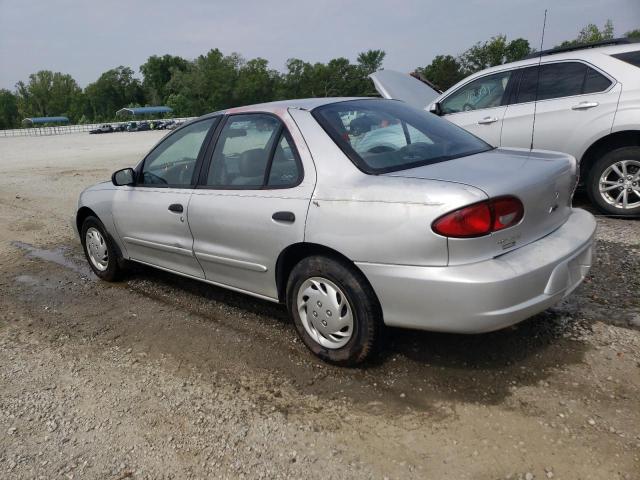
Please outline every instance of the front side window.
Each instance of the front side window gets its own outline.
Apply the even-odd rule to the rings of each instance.
[[[155,148],[146,158],[143,166],[140,184],[145,185],[158,185],[184,187],[192,185],[193,174],[199,153],[207,134],[213,125],[218,121],[218,117],[212,117],[186,126],[172,134]]]
[[[280,120],[270,115],[258,114],[243,114],[229,117],[221,132],[214,151],[210,169],[207,175],[207,186],[222,188],[255,189],[266,187],[278,187],[283,188],[297,185],[301,175],[300,163],[290,140]]]
[[[483,141],[451,123],[439,117],[397,101],[396,100],[357,100],[334,103],[313,109],[312,114],[328,134],[352,161],[364,172],[374,174],[400,170],[426,165],[486,151],[492,148]]]
[[[503,104],[503,99],[512,71],[507,71],[479,78],[465,85],[441,102],[441,107],[444,114],[454,113],[496,107]]]

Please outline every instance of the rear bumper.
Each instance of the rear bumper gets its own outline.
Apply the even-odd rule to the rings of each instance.
[[[573,209],[569,219],[560,228],[543,238],[523,247],[492,259],[466,265],[439,267],[429,267],[363,263],[357,263],[371,283],[380,300],[386,325],[407,328],[464,333],[479,333],[500,329],[528,318],[552,306],[573,291],[583,280],[591,267],[593,241],[596,225],[594,217],[583,209]]]

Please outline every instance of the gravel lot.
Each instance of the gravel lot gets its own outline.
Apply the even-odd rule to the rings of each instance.
[[[146,268],[136,268],[127,280],[116,285],[100,282],[90,273],[69,224],[80,191],[118,168],[133,165],[161,136],[160,131],[0,139],[0,478],[98,478],[102,479],[183,478],[232,478],[639,479],[640,466],[640,221],[599,218],[597,255],[591,276],[565,303],[513,328],[476,337],[390,330],[385,355],[363,369],[339,369],[319,363],[300,345],[282,307]],[[575,203],[589,208],[580,195]]]

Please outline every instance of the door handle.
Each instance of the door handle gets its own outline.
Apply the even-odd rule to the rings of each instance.
[[[479,124],[490,124],[498,121],[498,118],[494,117],[486,117],[476,122]]]
[[[169,211],[176,213],[183,213],[184,210],[183,205],[179,204],[171,204],[168,208]]]
[[[591,102],[583,101],[585,102],[580,102],[579,104],[572,106],[572,110],[584,110],[596,107],[600,104],[597,102]]]
[[[279,211],[281,212],[276,212],[272,215],[272,219],[276,221],[291,223],[295,222],[295,216],[293,212],[283,211]]]

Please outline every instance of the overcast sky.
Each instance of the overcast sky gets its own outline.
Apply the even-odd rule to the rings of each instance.
[[[356,0],[225,0],[0,0],[0,87],[12,89],[17,81],[27,79],[29,74],[42,68],[69,73],[84,87],[106,70],[120,65],[131,66],[136,72],[150,55],[169,53],[191,59],[215,47],[227,54],[237,51],[246,58],[261,57],[268,59],[272,68],[283,70],[287,58],[295,57],[314,62],[342,56],[355,60],[358,52],[379,48],[388,53],[383,67],[406,71],[425,65],[437,54],[458,54],[476,42],[503,32],[509,38],[524,37],[538,48],[544,8],[549,8],[545,46],[550,47],[565,39],[575,37],[580,28],[589,23],[603,24],[610,17],[618,35],[640,26],[640,0],[500,0]]]

